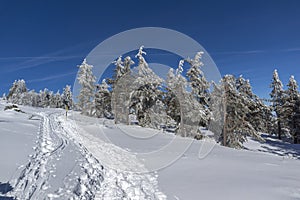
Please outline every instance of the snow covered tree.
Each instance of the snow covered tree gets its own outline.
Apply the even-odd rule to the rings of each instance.
[[[38,93],[37,94],[34,90],[30,90],[32,91],[29,91],[30,100],[31,104],[30,105],[34,107],[39,107],[40,105],[39,106],[40,102],[40,97]]]
[[[128,55],[122,62],[122,56],[119,56],[117,60],[112,63],[115,65],[114,73],[112,79],[108,79],[107,82],[108,84],[112,85],[112,88],[114,88],[114,86],[121,77],[125,74],[130,72],[130,68],[134,63]]]
[[[180,118],[179,135],[186,137],[194,137],[199,139],[201,134],[199,130],[200,125],[205,119],[206,115],[200,108],[199,102],[195,99],[193,95],[186,90],[187,86],[187,81],[184,76],[182,76],[184,60],[180,60],[179,64],[175,74],[173,74],[173,70],[171,69],[168,74],[167,83],[168,88],[170,89],[175,96],[173,99],[176,107],[174,107],[174,114],[178,121],[178,111],[180,111]],[[179,103],[179,107],[177,107],[177,99]],[[167,107],[171,107],[168,104]]]
[[[51,96],[49,95],[51,95],[50,91],[46,88],[44,90],[40,90],[39,94],[40,98],[39,106],[45,108],[49,106],[50,106],[50,102]]]
[[[87,63],[86,58],[79,67],[78,77],[77,78],[81,87],[80,92],[78,97],[78,107],[81,111],[81,113],[86,115],[90,115],[92,114],[93,106],[93,101],[95,89],[95,85],[96,79],[92,71],[93,66],[88,64]]]
[[[202,105],[206,105],[209,103],[207,102],[208,94],[209,83],[206,79],[203,72],[200,68],[201,67],[204,65],[202,61],[201,60],[203,53],[204,52],[197,52],[194,58],[194,59],[187,58],[186,61],[190,65],[190,69],[187,72],[187,76],[189,80],[190,85],[192,89],[192,93],[195,97],[200,103]]]
[[[174,70],[173,68],[170,68],[168,73],[167,76],[167,81],[166,79],[167,84],[166,91],[164,95],[164,103],[166,106],[166,112],[168,116],[176,122],[176,127],[177,129],[179,125],[181,120],[180,113],[180,104],[178,98],[177,98],[175,93],[172,90],[174,83],[175,79]],[[169,124],[169,126],[172,126],[172,124]]]
[[[296,144],[300,144],[300,96],[298,95],[296,99],[295,105],[294,106],[293,113],[291,119],[291,130],[293,137],[294,143]]]
[[[295,110],[296,103],[298,99],[299,95],[298,89],[298,85],[294,77],[295,76],[291,76],[289,80],[289,83],[287,84],[288,88],[285,92],[284,101],[282,108],[283,110],[282,115],[284,126],[289,128],[288,129],[289,133],[295,138],[296,137],[295,134],[294,127],[295,127],[294,123],[295,121],[293,116],[295,111],[296,113],[297,111],[297,109]]]
[[[284,120],[282,115],[283,115],[284,94],[283,86],[282,83],[279,78],[277,70],[274,70],[273,75],[273,79],[271,85],[272,90],[270,94],[273,108],[274,112],[275,110],[277,121],[277,129],[278,139],[281,139],[282,137],[282,124]]]
[[[108,84],[107,84],[105,79],[103,79],[102,83],[97,85],[96,86],[96,91],[94,100],[95,106],[95,115],[99,118],[103,117],[110,118],[112,117],[111,98],[111,93],[108,88],[109,88]]]
[[[157,100],[162,100],[162,92],[159,88],[163,80],[157,76],[149,67],[143,55],[146,55],[146,52],[143,51],[143,46],[141,46],[136,56],[140,62],[134,72],[135,72],[134,76],[136,76],[135,80],[132,84],[136,87],[131,96],[131,104],[130,109],[132,108],[134,110],[140,125],[143,126],[154,126],[151,119],[150,112],[153,112],[149,109],[156,104]]]
[[[222,79],[222,85],[224,89],[223,103],[224,109],[223,107],[224,113],[224,124],[222,136],[223,142],[222,140],[222,145],[237,148],[241,148],[243,143],[247,140],[246,136],[248,135],[253,137],[257,139],[262,139],[255,129],[248,120],[247,114],[251,111],[249,110],[247,98],[240,94],[236,86],[236,81],[233,75],[225,75]]]
[[[53,96],[51,100],[51,107],[56,108],[60,108],[64,107],[61,105],[63,105],[62,102],[63,104],[62,99],[62,97],[59,90],[54,94],[53,95]]]
[[[247,121],[249,121],[255,129],[257,131],[264,132],[268,132],[268,124],[272,114],[271,111],[268,106],[265,105],[259,98],[259,97],[252,92],[252,88],[249,80],[245,80],[241,75],[236,81],[236,85],[237,89],[240,94],[244,99],[246,104],[249,109],[249,113],[246,115]]]
[[[27,93],[27,89],[25,81],[22,79],[20,80],[16,80],[13,84],[9,91],[9,92],[7,96],[7,100],[12,103],[21,104],[22,104],[22,97]]]
[[[124,67],[123,70],[123,74],[129,73],[131,69],[131,67],[134,63],[134,61],[130,58],[132,57],[129,56],[125,57],[125,58],[123,62]]]
[[[214,137],[216,141],[220,141],[221,138],[219,137],[222,135],[224,120],[224,93],[222,85],[214,82],[212,82],[213,89],[210,95],[209,106],[209,107],[211,111],[208,122],[208,124],[207,128],[214,133]]]
[[[63,93],[61,97],[61,106],[65,107],[63,108],[70,110],[68,109],[72,109],[73,105],[73,99],[72,94],[71,87],[70,85],[66,85],[64,89],[63,88]]]

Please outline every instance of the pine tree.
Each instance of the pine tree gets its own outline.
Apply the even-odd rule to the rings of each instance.
[[[207,100],[208,96],[208,92],[209,84],[205,77],[203,71],[199,68],[202,67],[204,65],[202,61],[201,60],[203,53],[204,52],[197,52],[194,59],[189,59],[191,58],[186,59],[186,62],[189,63],[190,67],[190,68],[187,73],[187,77],[189,78],[189,82],[192,89],[192,93],[195,97],[202,105],[206,105],[208,104]]]
[[[96,86],[96,91],[94,100],[95,102],[95,115],[99,118],[103,117],[110,118],[112,117],[111,98],[111,93],[108,88],[109,88],[108,84],[107,84],[105,79],[103,79],[102,83],[97,85]]]
[[[268,132],[268,123],[270,119],[271,115],[271,111],[268,106],[265,105],[259,98],[259,97],[252,92],[252,88],[249,80],[245,80],[241,75],[236,81],[236,85],[237,89],[240,94],[244,99],[246,104],[249,109],[249,113],[246,115],[247,121],[249,121],[256,131],[264,132]]]
[[[285,92],[283,107],[283,111],[282,116],[284,121],[283,122],[286,127],[288,127],[290,134],[293,136],[294,140],[295,141],[296,141],[295,138],[298,137],[294,134],[296,133],[294,129],[295,125],[294,124],[295,120],[294,119],[295,114],[293,113],[297,112],[296,105],[299,95],[298,89],[298,85],[295,79],[294,80],[294,76],[291,76],[289,80],[289,83],[287,84],[288,88]]]
[[[167,81],[166,79],[167,84],[166,91],[164,95],[164,103],[166,106],[166,112],[169,117],[174,120],[175,124],[176,127],[175,127],[177,130],[181,120],[180,113],[180,104],[178,99],[176,96],[176,95],[172,89],[175,81],[174,69],[172,68],[170,68],[168,73],[167,76]],[[168,125],[170,126],[174,126],[174,123],[173,125],[171,120],[170,120]]]
[[[236,86],[236,81],[233,75],[225,75],[222,80],[222,85],[224,89],[223,101],[224,119],[224,125],[222,135],[222,145],[237,148],[241,148],[243,143],[247,140],[246,136],[248,135],[258,139],[263,140],[262,139],[254,128],[249,121],[247,115],[250,111],[248,104],[247,98],[239,93]]]
[[[292,124],[291,122],[292,126],[292,130],[293,138],[295,144],[300,144],[300,96],[298,95],[296,99],[295,105],[294,106],[293,113],[291,118]]]
[[[53,96],[52,103],[51,103],[54,108],[61,108],[63,107],[62,103],[63,104],[62,96],[59,91],[59,89]]]
[[[39,94],[40,98],[39,106],[45,108],[49,106],[50,106],[50,102],[51,96],[50,97],[51,92],[46,88],[44,90],[40,90]]]
[[[66,85],[64,89],[63,90],[63,94],[61,96],[61,106],[66,109],[68,110],[72,109],[73,105],[73,103],[71,87],[70,85]]]
[[[213,89],[210,95],[209,106],[209,107],[211,111],[210,117],[208,123],[208,129],[214,133],[214,136],[216,141],[220,141],[223,129],[224,119],[224,98],[223,100],[224,95],[224,91],[221,84],[217,84],[214,82],[212,82]]]
[[[130,56],[129,56],[125,57],[125,58],[123,62],[124,67],[123,70],[123,74],[126,74],[130,72],[131,71],[131,67],[134,63],[134,60],[133,62]]]
[[[156,104],[157,100],[162,101],[162,91],[159,89],[163,80],[157,76],[149,67],[144,57],[147,53],[143,51],[143,46],[141,46],[136,56],[139,61],[137,68],[133,72],[133,76],[135,76],[135,80],[133,84],[135,88],[131,95],[131,102],[130,109],[132,108],[134,110],[140,125],[145,126],[155,127],[153,120],[151,120],[151,112],[152,112],[150,108]]]
[[[195,99],[193,95],[186,90],[187,86],[187,81],[184,76],[182,76],[184,60],[180,60],[179,64],[175,74],[173,74],[173,70],[170,70],[168,74],[167,84],[169,89],[173,92],[176,97],[175,103],[178,98],[179,105],[179,109],[176,103],[174,110],[177,117],[178,115],[178,110],[180,110],[180,123],[179,130],[180,130],[179,134],[184,137],[188,137],[201,138],[201,134],[199,128],[200,123],[204,121],[206,116],[204,112],[200,108],[199,102]]]
[[[134,63],[128,55],[124,60],[123,62],[122,57],[123,56],[119,56],[117,60],[112,63],[115,65],[114,73],[112,78],[107,80],[107,83],[113,86],[111,87],[114,88],[114,86],[123,75],[130,72],[130,68]]]
[[[93,66],[88,64],[87,63],[86,58],[79,67],[79,71],[77,79],[78,79],[79,83],[81,86],[80,92],[78,97],[78,107],[81,111],[81,113],[87,115],[91,115],[93,111],[93,101],[95,89],[95,85],[96,79],[92,71]]]
[[[7,96],[7,100],[12,103],[18,104],[22,104],[22,97],[27,93],[28,89],[27,89],[25,81],[22,79],[20,80],[16,80],[13,84],[9,91],[9,94]]]
[[[274,70],[273,75],[273,79],[271,85],[272,90],[270,94],[272,101],[273,110],[275,111],[277,120],[277,129],[278,139],[281,139],[282,137],[282,122],[284,121],[283,118],[282,114],[283,114],[284,95],[283,87],[282,83],[279,78],[277,70]]]

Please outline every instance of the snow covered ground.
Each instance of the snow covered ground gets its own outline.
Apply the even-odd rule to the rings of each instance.
[[[25,113],[8,110],[4,111],[5,102],[0,102],[0,199],[129,199],[182,199],[186,200],[209,199],[252,199],[272,200],[295,199],[300,199],[300,150],[299,145],[293,145],[279,141],[264,134],[267,142],[263,144],[250,139],[245,145],[247,150],[237,150],[223,147],[210,140],[204,141],[197,141],[175,137],[171,134],[156,130],[143,128],[136,126],[114,125],[113,121],[82,116],[75,112],[71,112],[67,120],[62,109],[38,109],[19,106]],[[207,154],[204,158],[199,159],[199,148],[208,147]],[[168,148],[170,142],[174,142],[176,148]],[[148,157],[153,154],[155,159],[149,162]],[[189,147],[186,151],[184,147]]]

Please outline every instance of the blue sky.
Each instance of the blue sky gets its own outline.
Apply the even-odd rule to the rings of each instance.
[[[179,31],[195,39],[209,52],[223,75],[228,73],[236,75],[243,74],[244,78],[249,78],[255,93],[262,97],[267,97],[270,91],[269,87],[272,76],[272,71],[276,68],[282,81],[286,85],[290,75],[295,75],[296,80],[300,81],[300,1],[294,0],[234,1],[230,0],[224,1],[155,1],[63,1],[11,1],[1,0],[0,5],[0,24],[1,28],[0,35],[0,93],[7,92],[12,82],[16,79],[26,79],[28,88],[38,90],[46,87],[55,91],[62,88],[67,84],[73,84],[77,70],[77,66],[94,47],[107,38],[122,31],[134,28],[151,26],[158,27],[163,27]]]

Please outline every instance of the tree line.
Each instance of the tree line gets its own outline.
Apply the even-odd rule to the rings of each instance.
[[[202,58],[203,52],[199,52],[192,58],[187,58],[179,61],[178,66],[170,69],[165,80],[156,75],[151,69],[145,59],[146,53],[142,46],[135,57],[138,61],[137,66],[129,56],[122,58],[121,56],[114,61],[115,68],[112,78],[103,79],[99,85],[93,73],[93,67],[85,59],[79,67],[77,79],[81,87],[76,102],[72,101],[71,87],[67,85],[62,94],[50,92],[46,89],[37,93],[33,91],[28,91],[23,80],[15,81],[6,98],[9,102],[32,106],[61,108],[67,105],[85,115],[101,118],[103,117],[114,119],[116,123],[130,123],[134,122],[143,127],[172,130],[177,134],[202,140],[204,136],[198,127],[205,127],[218,135],[216,140],[225,146],[241,149],[248,136],[263,141],[260,133],[267,133],[277,135],[279,139],[291,138],[294,143],[300,143],[300,97],[296,80],[292,75],[285,91],[279,78],[277,70],[274,71],[271,84],[270,105],[268,105],[253,92],[249,81],[242,76],[238,77],[231,75],[224,75],[219,83],[208,82],[202,70],[203,65]],[[185,75],[183,73],[183,66],[186,62],[189,67]],[[124,95],[124,99],[118,99]]]

